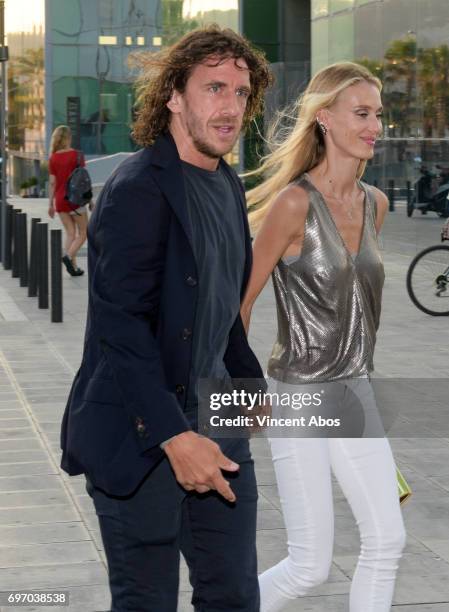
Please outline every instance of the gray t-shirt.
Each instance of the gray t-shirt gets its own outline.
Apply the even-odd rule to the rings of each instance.
[[[190,164],[186,162],[182,163],[187,199],[187,203],[192,232],[194,253],[197,265],[199,294],[193,334],[192,365],[187,398],[186,411],[194,410],[197,404],[196,385],[199,378],[212,378],[225,379],[229,377],[223,361],[224,354],[227,346],[229,333],[239,311],[245,259],[245,235],[240,205],[230,179],[220,166],[216,171],[209,171]]]

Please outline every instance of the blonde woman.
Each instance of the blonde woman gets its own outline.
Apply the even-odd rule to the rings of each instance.
[[[85,272],[77,266],[76,255],[86,240],[87,234],[87,205],[74,210],[65,198],[67,180],[78,163],[78,158],[80,154],[80,165],[85,166],[84,156],[71,147],[71,131],[68,126],[60,125],[54,129],[51,139],[49,166],[49,205],[48,214],[52,219],[57,211],[65,230],[64,256],[62,260],[70,276],[80,276]]]
[[[315,382],[345,411],[345,401],[354,393],[373,422],[381,425],[369,378],[373,365],[373,351],[379,319],[384,272],[376,238],[389,205],[384,193],[360,181],[367,161],[373,156],[375,143],[381,132],[381,83],[364,67],[351,63],[337,63],[318,72],[297,104],[294,125],[264,160],[258,172],[265,180],[248,194],[249,205],[258,205],[251,218],[256,231],[253,270],[242,306],[242,318],[248,330],[252,305],[272,272],[278,315],[278,335],[268,366],[269,385],[276,389],[310,390]],[[350,505],[360,531],[361,551],[350,589],[350,612],[386,612],[391,606],[397,568],[406,539],[399,503],[394,462],[387,438],[365,431],[369,437],[269,438],[288,538],[288,557],[260,575],[261,612],[279,612],[290,600],[307,595],[312,588],[326,581],[332,560],[334,523],[331,477],[333,471]]]

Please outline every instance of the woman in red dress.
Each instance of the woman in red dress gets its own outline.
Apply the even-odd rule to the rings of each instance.
[[[49,215],[52,219],[57,211],[65,230],[64,256],[62,260],[69,274],[73,276],[80,276],[85,272],[76,265],[76,254],[87,239],[87,205],[74,209],[65,198],[66,185],[70,175],[77,165],[78,151],[71,147],[71,131],[68,126],[60,125],[53,131],[50,148],[49,171],[50,178],[49,187]],[[80,166],[85,166],[84,156],[81,152]]]

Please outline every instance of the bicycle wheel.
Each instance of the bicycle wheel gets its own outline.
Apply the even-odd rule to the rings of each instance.
[[[412,301],[419,309],[427,314],[434,316],[445,316],[449,315],[449,246],[445,245],[436,245],[428,248],[417,254],[410,264],[407,276],[407,291]]]

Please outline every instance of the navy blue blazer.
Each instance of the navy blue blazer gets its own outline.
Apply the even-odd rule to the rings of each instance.
[[[191,363],[191,350],[199,282],[193,250],[181,164],[175,143],[169,133],[159,137],[154,144],[133,154],[118,167],[105,184],[89,223],[88,236],[89,303],[82,363],[73,383],[63,418],[61,436],[62,468],[71,475],[86,473],[94,485],[113,495],[129,495],[163,456],[159,443],[190,428],[183,411]],[[224,364],[232,378],[263,378],[262,370],[250,347],[239,314],[231,330]],[[231,177],[240,206],[245,229],[245,264],[242,297],[250,274],[252,255],[243,188],[237,174],[221,159],[220,165]]]

